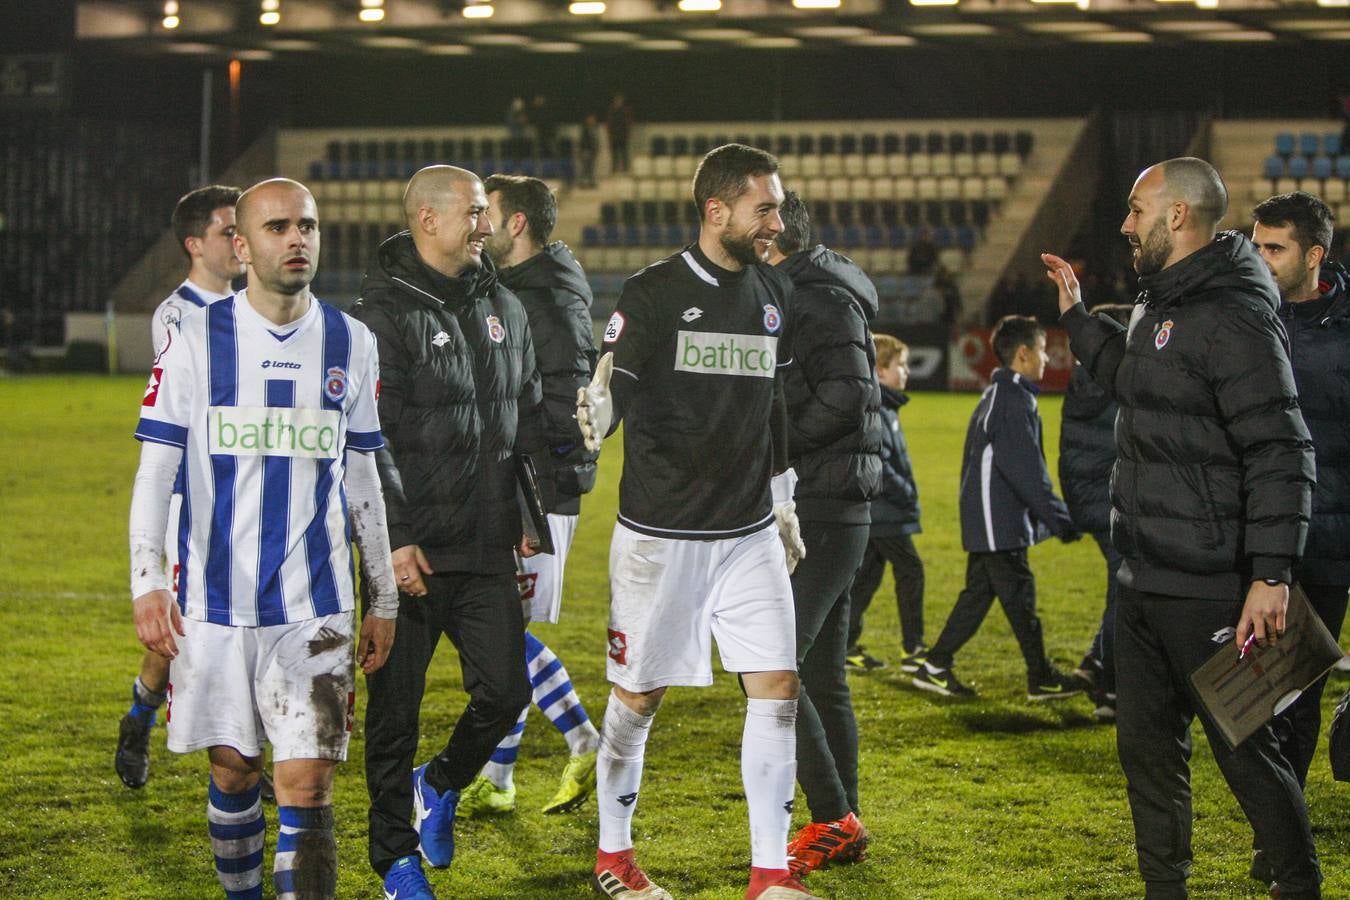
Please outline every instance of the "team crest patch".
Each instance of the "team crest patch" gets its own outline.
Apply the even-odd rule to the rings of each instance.
[[[626,323],[621,313],[616,311],[607,322],[603,338],[604,342],[608,343],[612,343],[618,340]]]
[[[145,407],[152,407],[156,405],[158,394],[162,383],[164,369],[159,366],[154,366],[143,397],[142,405]]]
[[[777,307],[771,304],[763,306],[764,312],[763,322],[766,331],[771,334],[775,334],[780,330],[782,323],[781,314]]]
[[[612,629],[608,629],[608,657],[620,665],[627,665],[627,649],[626,634]]]
[[[497,343],[503,343],[506,333],[498,317],[493,315],[487,315],[486,320],[488,328],[488,335],[491,340]]]
[[[324,386],[325,396],[332,402],[340,402],[345,396],[347,392],[347,374],[343,368],[337,366],[328,368]]]
[[[1163,349],[1169,341],[1175,323],[1171,319],[1164,321],[1155,337],[1155,348],[1159,350]]]

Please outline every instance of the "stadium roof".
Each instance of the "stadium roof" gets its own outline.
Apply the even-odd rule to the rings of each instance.
[[[76,37],[84,45],[135,54],[179,54],[264,59],[320,54],[368,54],[451,56],[512,53],[649,52],[741,48],[766,50],[934,47],[974,43],[1029,46],[1191,43],[1350,43],[1350,0],[781,0],[572,0],[283,0],[77,0]],[[713,9],[683,11],[699,4]]]

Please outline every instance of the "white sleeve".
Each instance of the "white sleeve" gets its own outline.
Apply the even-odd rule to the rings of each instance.
[[[151,324],[152,348],[157,357],[164,346],[168,331],[171,327],[176,329],[184,313],[175,295],[168,298],[161,303],[152,315]]]
[[[165,536],[174,481],[183,456],[182,448],[146,440],[142,445],[141,460],[134,480],[129,520],[130,566],[130,586],[133,600],[151,591],[169,589],[165,576],[163,560]]]
[[[398,616],[399,597],[393,572],[384,501],[374,455],[349,449],[345,456],[346,468],[344,483],[353,537],[360,554],[362,575],[370,601],[370,612],[381,618],[392,619]]]

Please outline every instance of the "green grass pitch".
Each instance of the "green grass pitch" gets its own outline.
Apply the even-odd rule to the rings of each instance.
[[[140,378],[52,377],[0,379],[0,628],[6,648],[0,659],[0,897],[194,898],[219,896],[205,824],[206,756],[172,756],[155,730],[151,782],[141,791],[124,789],[111,768],[115,738],[141,652],[131,624],[126,567],[126,517],[138,446],[131,436],[144,384]],[[812,875],[812,889],[829,898],[1139,897],[1130,820],[1111,728],[1093,723],[1086,699],[1048,706],[1027,703],[1022,663],[1006,622],[997,610],[958,660],[958,671],[982,692],[978,702],[949,703],[909,688],[897,668],[899,634],[889,575],[868,617],[865,644],[893,666],[852,680],[860,729],[862,804],[874,841],[866,863]],[[738,763],[743,704],[733,678],[720,674],[714,688],[672,690],[653,729],[635,830],[640,862],[678,898],[734,899],[743,896],[748,860],[747,822]],[[517,815],[461,825],[454,869],[430,874],[440,897],[541,899],[586,897],[597,829],[593,800],[575,814],[547,818],[536,811],[551,795],[565,760],[564,743],[536,711],[525,733],[517,779],[520,808]],[[902,411],[922,494],[925,532],[916,540],[928,570],[926,636],[935,639],[960,587],[963,569],[956,505],[962,438],[973,395],[919,395]],[[607,442],[598,489],[587,500],[569,565],[563,623],[535,632],[562,657],[593,717],[603,713],[607,544],[616,506],[620,446]],[[1250,832],[1197,731],[1193,771],[1196,817],[1192,890],[1195,897],[1258,897],[1264,893],[1246,877]],[[1088,539],[1068,547],[1053,541],[1032,551],[1049,653],[1072,668],[1096,629],[1105,578],[1097,548]],[[381,897],[366,860],[361,687],[349,762],[338,771],[336,795],[342,898]],[[1350,786],[1332,783],[1323,747],[1314,764],[1308,794],[1329,896],[1350,896]],[[422,758],[439,750],[463,704],[456,656],[446,644],[433,664],[423,715]],[[1045,395],[1041,404],[1052,471],[1057,447],[1059,400]],[[1332,683],[1326,715],[1345,684]],[[273,810],[267,846],[276,844]],[[801,801],[793,825],[807,820]]]

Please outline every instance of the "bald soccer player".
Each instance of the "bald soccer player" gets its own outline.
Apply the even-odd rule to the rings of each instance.
[[[453,828],[460,791],[469,786],[530,701],[522,611],[516,580],[516,552],[529,557],[516,496],[515,454],[545,451],[540,408],[542,392],[525,309],[501,284],[483,245],[492,232],[484,186],[475,174],[452,166],[431,166],[413,175],[403,198],[408,229],[384,241],[368,272],[353,314],[377,335],[381,364],[380,416],[387,442],[378,459],[399,591],[399,631],[387,666],[368,681],[366,767],[370,797],[369,848],[371,865],[384,880],[386,896],[407,900],[434,897],[420,862],[449,867],[454,855]],[[468,703],[442,752],[415,769],[420,707],[429,663],[441,636],[448,636],[459,652]],[[550,497],[552,468],[542,456],[536,468]]]

